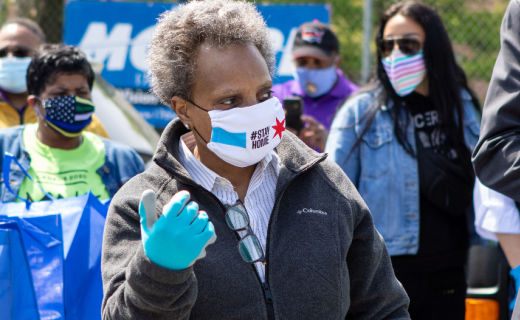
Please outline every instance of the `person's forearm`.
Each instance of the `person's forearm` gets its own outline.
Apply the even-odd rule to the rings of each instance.
[[[514,268],[520,265],[520,234],[505,234],[497,233],[496,235],[511,268]]]

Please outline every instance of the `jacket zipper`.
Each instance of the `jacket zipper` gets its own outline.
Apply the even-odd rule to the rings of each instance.
[[[262,283],[267,310],[267,317],[269,320],[273,320],[275,319],[273,301],[270,289],[266,279],[266,282]],[[267,265],[266,268],[267,269]],[[266,271],[267,274],[267,270]]]
[[[274,320],[275,318],[273,299],[272,296],[268,281],[269,277],[269,273],[268,269],[269,263],[269,248],[270,238],[271,232],[270,232],[273,219],[272,218],[275,210],[278,206],[285,192],[294,180],[296,178],[305,173],[306,171],[322,161],[325,160],[326,156],[323,156],[310,164],[294,175],[291,179],[280,192],[280,196],[276,198],[270,217],[268,225],[267,234],[266,244],[265,261],[265,282],[262,283],[259,277],[258,278],[261,283],[264,292],[264,296],[266,304],[268,320]]]
[[[302,169],[292,177],[291,181],[289,181],[280,193],[280,196],[276,198],[270,217],[268,225],[266,242],[265,263],[265,278],[263,283],[261,280],[254,264],[250,264],[263,290],[264,298],[266,306],[267,318],[269,320],[275,320],[273,299],[268,280],[269,276],[268,268],[269,262],[269,254],[270,231],[273,219],[272,218],[273,214],[285,192],[295,178],[306,172],[309,169],[326,159],[326,155],[319,158]],[[225,212],[225,207],[216,196],[193,181],[191,179],[178,175],[178,179],[182,182],[193,187],[199,188],[210,195]]]

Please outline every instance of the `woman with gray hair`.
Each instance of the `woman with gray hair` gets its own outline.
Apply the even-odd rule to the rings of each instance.
[[[170,123],[163,133],[152,163],[146,171],[127,183],[113,199],[108,213],[104,235],[102,269],[104,285],[103,319],[345,319],[408,319],[408,297],[394,275],[383,240],[375,229],[368,209],[349,180],[337,166],[306,146],[295,136],[285,131],[285,117],[280,102],[271,93],[274,59],[265,22],[252,4],[227,0],[210,0],[185,3],[162,15],[155,30],[149,54],[149,62],[154,92],[177,113],[178,118]]]

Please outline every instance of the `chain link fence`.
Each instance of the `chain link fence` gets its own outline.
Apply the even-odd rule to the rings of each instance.
[[[500,39],[499,35],[501,20],[510,0],[422,0],[436,9],[445,24],[452,41],[457,60],[466,73],[471,87],[483,103],[494,64],[500,45]],[[364,84],[373,73],[375,60],[375,35],[381,14],[393,4],[400,1],[394,0],[327,0],[325,1],[312,1],[316,3],[330,3],[332,11],[332,28],[337,34],[341,44],[342,68],[349,78],[360,84]],[[286,3],[286,0],[272,0],[268,3]],[[308,3],[308,0],[294,0],[290,3]]]
[[[437,10],[444,22],[451,38],[458,61],[466,72],[471,86],[483,102],[494,63],[499,49],[499,31],[502,18],[509,1],[505,0],[422,0]],[[287,0],[269,0],[261,3],[326,3],[330,5],[332,14],[331,19],[333,29],[337,34],[341,44],[342,68],[349,78],[360,84],[365,83],[371,75],[374,66],[375,48],[374,35],[380,15],[397,0]],[[36,21],[42,28],[47,36],[48,42],[60,42],[62,38],[63,9],[68,0],[0,0],[0,23],[11,17],[27,17]]]

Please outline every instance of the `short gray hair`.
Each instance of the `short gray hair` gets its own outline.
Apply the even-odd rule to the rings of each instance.
[[[172,97],[178,96],[189,100],[194,81],[194,76],[198,50],[203,42],[220,48],[235,44],[244,45],[251,44],[255,46],[264,58],[272,77],[275,67],[275,60],[270,41],[268,29],[264,20],[253,4],[241,1],[223,0],[202,0],[179,5],[172,10],[166,12],[161,15],[155,29],[148,54],[149,74],[151,78],[152,90],[164,104],[170,105]]]

